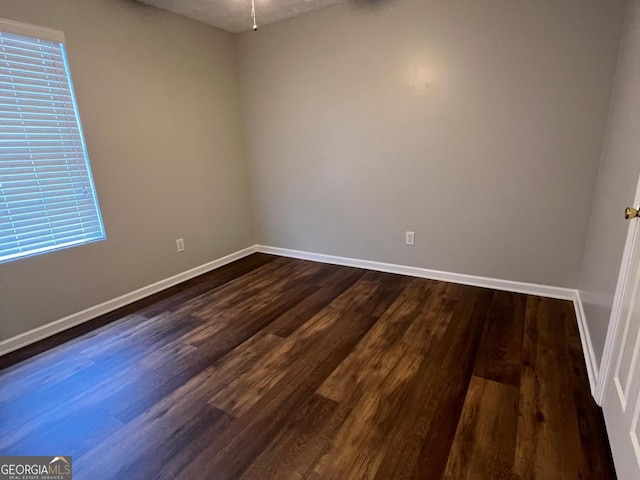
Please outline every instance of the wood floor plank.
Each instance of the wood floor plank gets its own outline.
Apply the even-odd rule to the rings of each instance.
[[[307,399],[348,354],[392,303],[408,283],[406,278],[382,274],[367,274],[362,281],[380,282],[380,286],[374,296],[375,289],[371,289],[359,300],[357,308],[352,311],[349,322],[331,322],[331,328],[325,328],[323,333],[306,351],[306,355],[292,366],[282,378],[255,403],[215,442],[196,459],[178,478],[191,479],[201,471],[215,471],[220,478],[237,478],[248,469],[251,463],[266,449],[278,432],[286,423],[289,415],[295,415]]]
[[[188,349],[171,357],[161,357],[152,354],[141,358],[136,355],[122,355],[118,358],[112,358],[111,354],[98,359],[90,368],[66,382],[62,382],[53,389],[42,390],[36,389],[27,396],[29,400],[20,402],[29,417],[20,411],[12,410],[9,414],[10,422],[3,422],[0,427],[8,429],[0,436],[0,449],[7,443],[17,441],[16,437],[22,435],[30,435],[42,428],[43,422],[60,421],[68,412],[68,404],[78,409],[101,407],[122,421],[127,422],[152,406],[158,401],[211,364],[208,358]],[[14,426],[20,424],[19,429]]]
[[[294,478],[305,478],[328,447],[349,414],[350,408],[317,395],[312,395],[310,399],[278,434],[265,450],[251,465],[240,478],[244,480],[262,480],[266,478],[274,480],[284,480]]]
[[[161,402],[144,415],[131,422],[90,451],[74,460],[74,469],[81,478],[154,478],[162,472],[163,466],[179,454],[183,447],[191,442],[194,436],[206,429],[214,429],[221,433],[232,421],[227,415],[204,402],[189,400],[169,404]],[[120,452],[119,456],[127,459],[116,464],[103,454],[105,449],[114,452]],[[188,463],[188,458],[182,460]]]
[[[200,296],[204,293],[213,291],[234,281],[239,278],[245,278],[258,272],[269,263],[275,261],[279,257],[263,254],[254,254],[204,274],[165,290],[159,294],[157,299],[155,294],[133,311],[138,314],[151,318],[166,312],[176,310],[189,301]]]
[[[215,392],[223,388],[233,378],[247,369],[265,353],[281,341],[278,337],[256,334],[238,345],[221,356],[222,350],[212,352],[200,349],[189,351],[183,356],[174,356],[171,363],[158,363],[145,369],[122,373],[130,376],[131,380],[116,380],[117,384],[125,388],[114,388],[110,390],[111,394],[102,399],[101,404],[116,416],[124,421],[129,421],[145,411],[159,401],[172,394],[192,379],[204,376],[207,395],[201,399],[205,400]]]
[[[407,356],[412,346],[418,355],[433,342],[437,341],[438,332],[436,327],[441,326],[440,333],[444,331],[449,317],[443,312],[448,309],[444,299],[445,287],[426,280],[417,279],[412,281],[353,351],[318,389],[319,394],[338,402],[352,404],[367,392],[378,389],[403,355]],[[413,340],[419,335],[423,340],[419,345]]]
[[[187,314],[179,315],[169,313],[150,318],[133,316],[129,321],[131,325],[121,334],[84,347],[79,353],[92,358],[100,358],[106,356],[117,357],[125,360],[134,355],[142,358],[188,333],[201,326],[203,322],[199,319]]]
[[[517,408],[519,396],[519,388],[474,376],[471,380],[443,479],[449,480],[473,480],[481,478],[487,478],[495,480],[513,480],[513,472],[517,418]]]
[[[388,438],[388,449],[375,478],[380,480],[392,478],[403,479],[440,479],[444,471],[472,372],[480,338],[492,297],[493,292],[459,286],[469,301],[458,304],[442,340],[424,358],[414,381],[408,387],[406,399],[398,408],[405,412]]]
[[[56,450],[63,451],[73,451],[76,457],[82,455],[95,445],[100,443],[124,427],[122,422],[100,407],[88,407],[86,408],[76,408],[55,420],[46,418],[38,424],[37,431],[29,435],[19,435],[15,441],[10,441],[17,437],[10,436],[3,438],[1,450],[3,455],[10,455],[23,456],[38,455],[45,456]]]
[[[231,309],[221,316],[207,322],[207,326],[201,329],[197,329],[190,335],[184,337],[183,341],[199,347],[219,343],[219,338],[240,338],[245,339],[266,327],[281,315],[297,305],[315,292],[318,287],[301,284],[291,286],[281,293],[271,295],[262,302],[253,300],[244,302],[239,308]]]
[[[244,310],[234,310],[237,316],[227,315],[227,320],[235,318],[213,336],[202,338],[195,343],[192,336],[182,337],[181,341],[189,341],[197,346],[198,350],[183,362],[183,366],[177,365],[175,375],[164,379],[159,379],[159,383],[153,385],[153,394],[141,395],[137,394],[133,397],[135,401],[127,401],[122,403],[120,408],[113,413],[124,420],[132,418],[139,414],[186,382],[190,378],[216,362],[258,333],[284,310],[307,295],[317,287],[298,285],[287,292],[273,299],[269,307],[257,312],[253,317],[244,317]],[[193,331],[198,331],[200,336],[202,330],[198,328]]]
[[[269,332],[282,337],[288,337],[311,318],[331,303],[349,288],[366,273],[361,270],[341,267],[328,276],[320,289],[318,290],[272,322],[266,329]]]
[[[224,390],[213,396],[210,400],[211,404],[232,415],[239,416],[257,402],[262,395],[280,381],[307,353],[308,349],[338,321],[344,316],[353,317],[358,316],[358,311],[368,307],[367,303],[374,300],[381,288],[377,282],[363,279],[359,281],[331,304],[299,329],[287,339],[255,368],[235,380]]]
[[[406,394],[407,384],[412,380],[419,370],[422,357],[418,355],[408,355],[400,358],[379,388],[359,398],[352,411],[327,452],[320,460],[314,469],[316,478],[334,478],[353,479],[374,478],[387,451],[387,437],[402,415],[402,411],[397,408],[402,403]]]
[[[269,303],[269,299],[274,296],[285,292],[295,285],[316,286],[313,280],[318,272],[322,272],[323,266],[315,264],[290,262],[285,259],[277,259],[246,276],[240,277],[221,287],[201,295],[185,303],[178,312],[182,310],[200,318],[209,319],[224,318],[228,312],[235,312],[235,308],[259,308]],[[251,298],[251,303],[246,302],[247,298]]]
[[[70,403],[75,398],[81,395],[84,390],[94,387],[118,372],[122,367],[121,359],[114,358],[110,359],[101,359],[70,377],[47,388],[40,389],[36,387],[18,401],[11,402],[0,406],[0,417],[2,421],[0,425],[0,445],[4,444],[7,438],[11,438],[29,423],[35,421],[39,418],[48,415],[51,409],[63,403]]]
[[[483,334],[474,371],[474,375],[499,382],[515,386],[519,385],[520,379],[521,359],[523,338],[526,296],[507,292],[496,292],[492,303]]]
[[[613,480],[615,476],[601,411],[591,397],[572,303],[320,263],[256,254],[157,294],[55,338],[0,359],[0,433],[0,454],[73,455],[75,480],[136,478],[147,479],[378,479],[501,479]]]
[[[212,396],[218,395],[230,389],[233,383],[251,371],[259,367],[264,362],[266,357],[281,346],[283,339],[274,335],[261,333],[254,336],[223,357],[201,374],[203,383],[206,387],[206,394],[204,399],[210,400]]]
[[[120,358],[113,363],[108,362],[110,355],[93,363],[90,368],[68,381],[62,382],[54,388],[42,389],[36,387],[19,403],[27,413],[27,417],[22,410],[11,410],[16,404],[8,404],[7,422],[0,422],[0,451],[38,436],[51,425],[64,425],[69,415],[69,405],[73,405],[73,411],[77,412],[102,410],[122,422],[127,422],[142,410],[135,410],[135,414],[123,415],[122,411],[129,412],[143,399],[145,404],[154,404],[153,398],[165,383],[183,377],[191,378],[194,374],[190,369],[200,367],[203,362],[193,362],[192,350],[185,350],[182,356],[177,354],[171,357],[165,357],[150,355],[134,361],[135,357],[129,357],[129,364]]]
[[[562,307],[560,301],[530,297],[527,302],[524,345],[523,354],[527,360],[522,372],[518,413],[518,426],[514,472],[522,479],[544,479],[554,476],[565,478],[580,478],[579,467],[583,454],[581,447],[573,394],[566,371],[567,359],[562,347],[564,334]]]
[[[0,405],[10,402],[14,402],[27,394],[32,392],[37,388],[49,388],[62,381],[76,374],[94,363],[96,361],[84,355],[72,355],[63,362],[52,361],[43,364],[37,367],[30,368],[26,367],[23,371],[17,370],[8,371],[0,373],[4,384],[11,384],[13,388],[0,388]]]

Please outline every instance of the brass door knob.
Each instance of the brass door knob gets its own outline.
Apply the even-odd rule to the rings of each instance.
[[[628,220],[640,217],[640,212],[637,208],[627,207],[625,210],[625,219]]]

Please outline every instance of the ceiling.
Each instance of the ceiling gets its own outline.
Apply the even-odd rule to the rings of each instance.
[[[137,0],[143,3],[163,9],[200,21],[232,33],[239,33],[252,29],[251,8],[251,0]],[[311,11],[347,1],[348,0],[255,0],[257,23],[259,27]]]

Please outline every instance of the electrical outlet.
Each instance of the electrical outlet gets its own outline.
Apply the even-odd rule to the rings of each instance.
[[[408,245],[413,246],[415,243],[415,233],[411,231],[406,231],[405,236],[405,244]]]
[[[178,239],[176,239],[176,243],[177,251],[178,253],[186,251],[185,250],[185,246],[183,237]]]

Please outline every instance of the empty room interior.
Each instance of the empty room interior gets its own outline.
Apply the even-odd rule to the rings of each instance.
[[[0,479],[449,479],[635,480],[640,479],[640,254],[640,0],[0,0]]]

